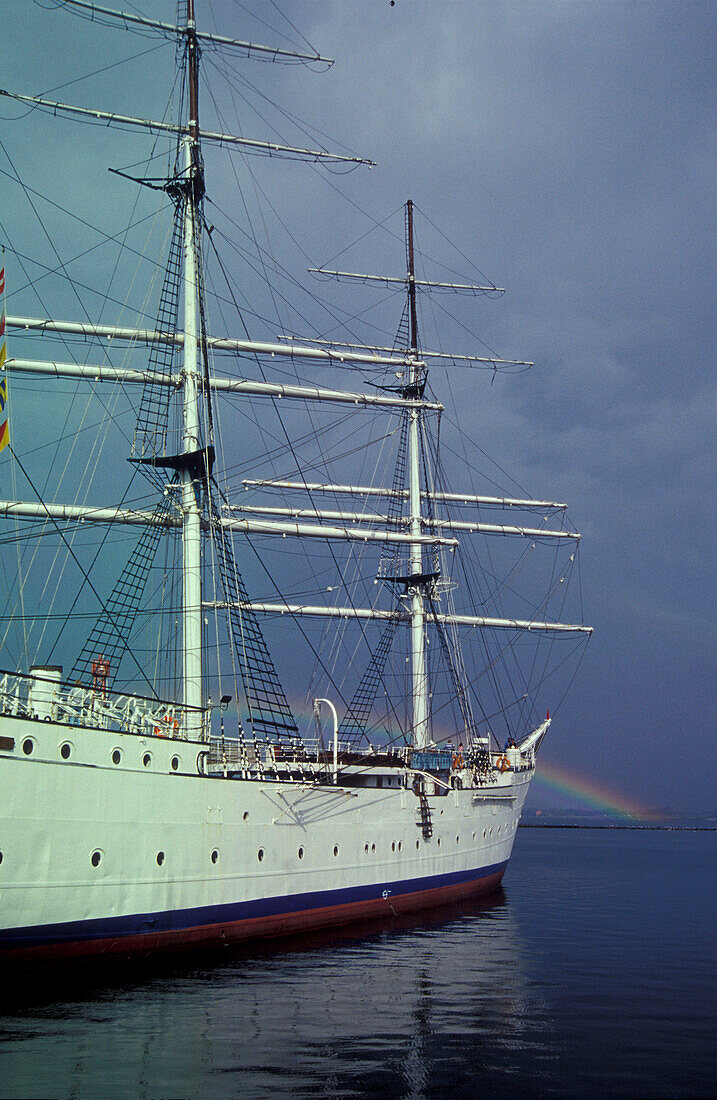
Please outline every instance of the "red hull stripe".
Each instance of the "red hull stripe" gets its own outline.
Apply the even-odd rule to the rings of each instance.
[[[387,884],[313,893],[201,908],[0,931],[0,958],[4,961],[40,961],[51,958],[58,960],[85,956],[131,954],[271,937],[349,923],[373,917],[400,914],[490,892],[498,886],[504,874],[507,861],[477,870]]]

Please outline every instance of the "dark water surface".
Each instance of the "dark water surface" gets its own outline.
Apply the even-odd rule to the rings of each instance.
[[[365,1097],[413,1098],[570,1097],[707,1097],[717,1093],[717,909],[715,891],[717,833],[578,829],[521,829],[503,889],[489,905],[437,911],[413,921],[291,943],[269,952],[246,953],[96,979],[93,984],[31,991],[3,986],[0,1013],[0,1096],[96,1098]]]

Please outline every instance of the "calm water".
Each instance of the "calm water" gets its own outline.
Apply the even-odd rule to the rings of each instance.
[[[490,904],[437,913],[419,920],[290,944],[278,951],[225,956],[220,961],[103,978],[100,985],[29,992],[0,1008],[0,1097],[144,1098],[319,1097],[468,1098],[557,1096],[604,1097],[712,1096],[717,1090],[717,910],[715,891],[716,833],[604,830],[522,829],[501,895]]]

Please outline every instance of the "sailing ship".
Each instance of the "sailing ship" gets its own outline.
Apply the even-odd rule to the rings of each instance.
[[[516,673],[521,644],[588,639],[591,627],[550,618],[546,610],[575,566],[579,538],[561,502],[447,488],[436,432],[444,407],[429,387],[429,366],[529,367],[527,362],[427,351],[419,338],[419,303],[424,294],[498,294],[494,285],[424,278],[417,273],[414,203],[404,206],[406,274],[382,276],[317,266],[312,276],[401,290],[402,310],[394,343],[283,335],[271,340],[215,332],[208,305],[222,303],[237,326],[244,317],[206,216],[205,147],[341,164],[362,159],[212,131],[200,122],[200,54],[209,49],[252,58],[322,63],[320,54],[262,46],[199,30],[192,0],[183,0],[176,25],[78,0],[64,0],[67,13],[176,42],[181,91],[176,122],[144,119],[5,90],[1,95],[25,108],[130,131],[171,146],[165,175],[121,171],[124,183],[156,198],[170,229],[154,324],[140,311],[137,323],[16,315],[3,305],[0,459],[14,494],[0,504],[12,565],[7,566],[0,665],[0,951],[6,964],[20,965],[220,944],[395,915],[495,890],[504,875],[541,743],[552,719],[537,717],[537,689],[550,677]],[[71,445],[66,460],[56,451],[43,480],[15,439],[12,390],[26,377],[60,386]],[[500,600],[516,591],[524,552],[501,585],[493,566],[472,584],[459,534],[551,553],[550,589],[522,617],[499,612]],[[365,484],[331,480],[321,441],[353,471],[345,413],[389,421],[373,453],[390,456],[388,475],[376,466]],[[317,549],[286,558],[269,599],[252,595],[268,576],[264,546],[274,542]],[[109,464],[94,452],[103,432],[71,403],[85,386],[114,432]],[[129,484],[113,504],[89,502],[89,491],[124,476],[115,457],[122,433],[129,447]],[[266,424],[243,410],[263,403],[278,416],[263,468],[251,448]],[[298,375],[301,371],[359,372],[363,389],[330,387]],[[242,431],[222,430],[218,409],[224,397],[242,408]],[[8,298],[22,271],[21,257],[7,241],[4,256]],[[283,684],[294,674],[310,684],[298,706]],[[207,290],[210,258],[227,277],[224,291]],[[127,434],[116,402],[128,397],[137,426]],[[75,477],[78,487],[72,504],[56,497]],[[514,669],[507,691],[498,687],[501,665]],[[75,450],[90,438],[90,454],[80,470]],[[306,439],[317,445],[315,462],[302,462]],[[330,437],[315,416],[337,417]],[[108,551],[110,533],[120,535],[119,550]],[[305,561],[310,580],[297,578]]]

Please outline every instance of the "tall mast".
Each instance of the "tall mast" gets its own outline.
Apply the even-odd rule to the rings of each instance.
[[[198,346],[199,342],[198,273],[197,269],[198,237],[197,207],[203,193],[203,176],[199,146],[198,87],[198,51],[194,13],[194,0],[188,0],[186,32],[187,45],[186,58],[189,93],[189,134],[182,138],[182,165],[186,197],[184,207],[184,330],[183,381],[183,444],[185,454],[196,453],[200,447],[199,393],[200,389]],[[182,472],[183,551],[183,699],[186,709],[186,729],[189,736],[198,736],[201,731],[202,681],[201,524],[195,466],[194,472],[186,467]]]
[[[425,592],[426,578],[423,566],[422,542],[418,541],[422,533],[420,466],[420,409],[413,407],[408,411],[409,421],[408,444],[410,533],[416,541],[411,544],[409,592],[411,596],[411,658],[413,713],[412,718],[414,742],[417,748],[425,748],[429,738],[428,707],[428,688],[425,653]],[[423,384],[418,356],[418,335],[413,237],[413,202],[409,199],[406,204],[407,226],[408,295],[409,305],[411,363],[409,382],[409,394],[415,401],[422,392]]]
[[[407,257],[408,269],[408,290],[410,321],[410,347],[416,357],[418,353],[418,329],[416,303],[416,291],[413,236],[413,202],[409,199],[406,204]]]

